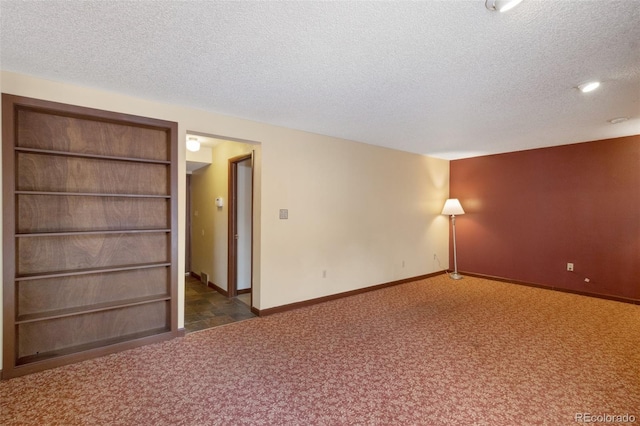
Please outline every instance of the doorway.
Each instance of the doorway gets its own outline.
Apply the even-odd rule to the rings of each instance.
[[[190,249],[185,254],[189,256],[189,274],[185,280],[185,328],[187,332],[199,330],[253,317],[252,307],[253,299],[252,264],[253,216],[254,166],[254,148],[248,143],[197,134],[201,147],[197,155],[187,152],[187,172],[191,171],[187,183],[187,232],[190,236]],[[234,237],[231,246],[228,239],[230,235]]]
[[[229,159],[229,207],[228,262],[228,286],[229,298],[238,296],[246,301],[251,307],[252,282],[253,220],[253,153]]]
[[[186,179],[186,230],[185,255],[185,275],[190,275],[191,269],[191,174],[187,174]]]

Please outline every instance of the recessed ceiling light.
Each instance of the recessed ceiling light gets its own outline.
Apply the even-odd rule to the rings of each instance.
[[[618,118],[614,118],[607,121],[612,124],[616,124],[624,122],[629,120],[629,118],[627,117],[616,117]]]
[[[505,12],[513,8],[524,0],[485,0],[485,7],[490,10],[493,11]]]
[[[200,143],[196,137],[188,137],[188,139],[186,145],[188,150],[194,152],[195,152],[199,151],[200,147]]]
[[[598,81],[590,81],[592,82],[587,82],[579,85],[578,88],[582,93],[587,93],[592,91],[596,89],[600,86],[600,82]]]

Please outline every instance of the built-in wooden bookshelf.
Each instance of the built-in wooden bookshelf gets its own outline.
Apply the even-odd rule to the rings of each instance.
[[[3,379],[177,336],[177,148],[176,123],[49,102],[3,94],[3,187],[4,335],[3,340],[4,354]]]

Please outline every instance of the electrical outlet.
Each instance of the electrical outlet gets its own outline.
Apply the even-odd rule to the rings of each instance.
[[[572,263],[567,263],[567,271],[573,272],[574,270],[574,264]]]
[[[325,278],[326,278],[327,274],[327,272],[328,271],[324,270],[322,272],[322,277]]]
[[[405,262],[403,259],[402,264],[402,268],[406,267],[405,266]]]

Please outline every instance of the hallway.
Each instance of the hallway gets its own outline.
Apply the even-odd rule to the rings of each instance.
[[[216,291],[206,286],[194,277],[188,276],[185,279],[185,330],[188,333],[252,318],[256,316],[250,311],[250,306],[242,301],[238,298],[229,299]]]

